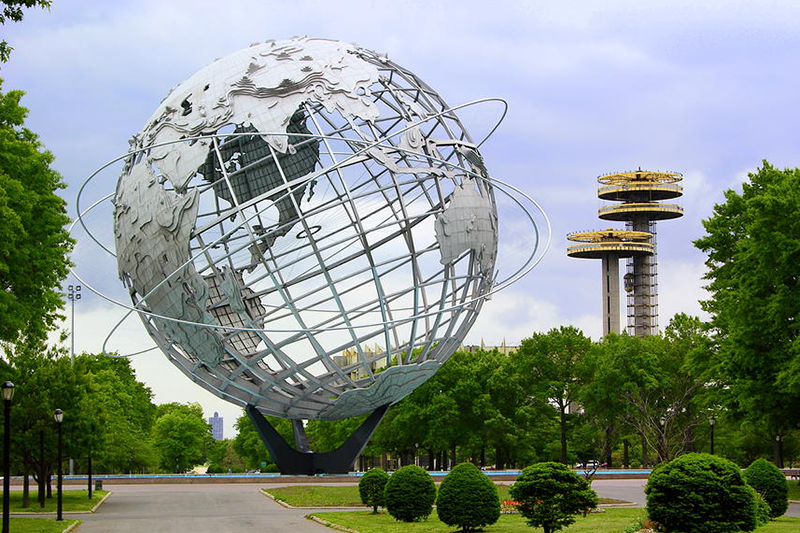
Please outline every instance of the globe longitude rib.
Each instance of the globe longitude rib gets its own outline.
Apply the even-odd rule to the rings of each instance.
[[[219,163],[221,172],[228,187],[231,198],[235,206],[239,209],[239,203],[236,192],[232,186],[225,167],[225,163],[219,149],[219,145],[217,137],[213,137],[213,147]],[[304,322],[294,307],[291,297],[288,293],[288,288],[284,289],[279,288],[278,293],[282,298],[286,306],[293,311],[294,318],[302,328],[306,328]],[[309,332],[305,336],[319,357],[325,351],[322,347]],[[347,383],[354,385],[354,382],[343,372],[333,365],[336,368],[328,368],[329,371],[337,372],[342,379]],[[250,241],[255,241],[255,236],[252,228],[247,219],[243,222],[246,231],[250,236]],[[271,271],[259,247],[255,247],[266,270],[270,272],[270,276],[274,276]],[[309,373],[308,377],[312,382],[316,382],[316,377]],[[274,277],[272,278],[273,284],[275,283]],[[274,159],[277,165],[277,158]],[[292,360],[287,357],[286,360]]]
[[[356,339],[356,335],[351,325],[346,311],[328,271],[317,247],[315,236],[311,232],[305,217],[301,216],[298,221],[303,225],[306,234],[307,240],[312,249],[317,260],[321,271],[325,278],[341,315],[345,320],[345,324],[352,339]],[[345,372],[341,370],[339,366],[334,363],[329,353],[320,346],[321,353],[317,352],[317,356],[325,365],[329,371],[333,370],[340,375],[348,376],[347,379],[350,383],[354,383]],[[296,211],[300,213],[300,208],[294,196],[290,196]],[[282,167],[278,163],[278,168],[282,178],[286,183],[286,178]],[[366,357],[358,344],[359,354],[363,361]],[[277,163],[277,158],[272,147],[270,145],[270,151]],[[374,377],[370,371],[370,378]]]
[[[352,211],[347,213],[351,219],[351,223],[355,224],[359,238],[362,244],[362,248],[370,265],[374,283],[378,296],[378,302],[380,303],[382,318],[384,323],[388,323],[391,318],[387,313],[386,307],[383,303],[384,293],[382,285],[377,274],[375,263],[370,250],[370,246],[362,223],[359,217],[358,212],[347,184],[338,167],[335,167],[338,176]],[[371,378],[374,377],[370,366],[367,362],[360,343],[356,342],[356,347],[363,365]],[[383,328],[385,335],[385,351],[388,365],[391,360],[391,342],[388,328]],[[335,166],[338,162],[330,149],[330,144],[326,138],[323,142]],[[320,126],[313,113],[311,117],[315,127],[319,130]],[[325,265],[320,260],[320,268],[325,269]],[[354,331],[350,331],[352,337],[357,337]],[[343,314],[346,315],[346,311],[342,310]]]

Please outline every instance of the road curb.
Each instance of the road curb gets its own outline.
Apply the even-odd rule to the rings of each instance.
[[[260,489],[260,492],[273,501],[279,505],[285,508],[290,509],[294,509],[295,507],[281,500],[276,498],[275,496],[270,493],[265,490],[267,489]]]
[[[112,492],[108,491],[105,495],[90,511],[90,513],[95,513],[98,508],[111,496]]]
[[[61,532],[64,533],[69,533],[78,527],[82,522],[81,520],[76,520],[65,529]]]
[[[336,530],[345,532],[350,533],[361,533],[357,530],[351,529],[328,521],[315,516],[312,514],[310,514],[305,516],[306,519],[313,521],[322,525]]]

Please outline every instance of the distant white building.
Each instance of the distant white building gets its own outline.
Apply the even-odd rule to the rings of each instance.
[[[214,416],[209,418],[208,421],[211,426],[211,431],[213,439],[218,440],[223,440],[223,417],[218,416],[218,412],[214,412]]]

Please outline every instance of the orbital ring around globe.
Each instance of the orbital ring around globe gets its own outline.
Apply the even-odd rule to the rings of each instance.
[[[79,257],[90,261],[89,276],[76,276],[90,290],[127,311],[104,341],[104,351],[123,320],[135,312],[166,358],[194,382],[228,401],[283,418],[332,420],[360,415],[397,402],[431,377],[460,345],[491,295],[519,280],[541,260],[551,237],[548,220],[537,203],[517,188],[492,178],[479,148],[500,123],[476,144],[456,110],[490,102],[507,103],[490,98],[453,107],[412,72],[369,49],[326,39],[297,38],[256,44],[210,64],[170,91],[132,142],[130,151],[90,175],[78,193],[78,225],[99,248]],[[107,277],[94,279],[100,265],[113,261],[132,304],[103,293],[112,289]],[[95,178],[122,165],[114,194],[98,193],[106,181]],[[83,196],[101,199],[82,209]],[[114,250],[105,243],[113,225]],[[102,222],[110,209],[114,225]]]
[[[135,306],[128,305],[105,294],[94,287],[73,270],[72,274],[88,289],[110,303],[127,310],[108,335],[103,345],[103,352],[112,357],[127,358],[158,348],[155,346],[132,354],[115,355],[107,350],[107,343],[121,324],[133,313],[202,328],[236,331],[258,331],[268,333],[285,333],[301,331],[342,330],[353,328],[370,328],[406,322],[462,308],[479,300],[484,301],[520,280],[539,264],[550,245],[551,229],[547,215],[536,201],[518,188],[495,177],[485,177],[469,170],[424,154],[391,146],[393,150],[424,159],[432,159],[461,171],[473,178],[489,182],[518,206],[527,217],[535,237],[536,244],[523,264],[509,276],[494,282],[492,288],[487,292],[453,306],[382,322],[329,328],[282,329],[237,327],[184,320],[143,310],[140,306],[148,299],[145,294]],[[115,257],[115,253],[96,238],[93,231],[85,225],[85,216],[102,203],[108,201],[113,197],[111,193],[96,201],[84,210],[80,210],[81,197],[85,188],[102,170],[123,159],[135,156],[153,147],[148,147],[133,152],[129,152],[110,161],[95,171],[85,180],[78,193],[76,203],[79,214],[70,227],[70,232],[79,222],[90,238],[106,253]],[[282,132],[251,132],[207,135],[161,143],[155,146],[165,146],[205,139],[215,139],[254,135],[290,135]],[[506,104],[503,114],[479,145],[488,140],[502,122],[507,110],[507,102],[498,98],[485,98],[447,109],[442,114],[486,102],[494,101]],[[353,145],[365,145],[346,159],[322,170],[328,171],[339,166],[346,166],[348,162],[373,147],[386,147],[382,141],[376,141],[368,144],[360,140],[350,140]],[[522,197],[540,212],[546,228],[545,234],[546,240],[543,246],[539,245],[539,229],[530,210],[515,195]],[[226,236],[222,235],[217,241],[208,243],[204,249],[188,259],[182,267],[191,262],[209,248],[217,244]],[[338,137],[307,134],[292,134],[299,137],[342,140]],[[311,313],[339,313],[334,309],[308,309]],[[304,182],[312,181],[321,171],[305,177]],[[153,292],[168,281],[168,276],[150,291]],[[240,209],[237,205],[237,209],[230,210],[228,214],[238,213]],[[417,123],[395,133],[399,135]],[[244,222],[248,223],[257,215],[252,215]],[[275,199],[277,201],[291,194],[288,190],[286,196]],[[395,310],[408,310],[396,306]]]
[[[488,300],[494,294],[517,282],[527,274],[542,260],[551,240],[550,223],[544,211],[534,199],[516,187],[494,177],[482,176],[466,168],[416,152],[392,146],[393,150],[406,153],[410,156],[436,161],[454,168],[475,179],[490,182],[494,189],[501,192],[523,212],[530,223],[530,229],[535,235],[536,245],[531,248],[529,256],[512,274],[494,283],[488,291],[480,295],[452,306],[385,321],[349,326],[306,328],[301,331],[312,333],[325,330],[343,330],[389,326],[458,310],[470,305]],[[114,332],[133,312],[149,319],[155,318],[201,328],[241,332],[245,331],[267,333],[295,333],[302,330],[264,327],[259,328],[238,327],[184,320],[143,310],[139,305],[147,300],[147,295],[143,296],[140,302],[133,307],[104,294],[73,270],[73,275],[89,290],[113,304],[127,310],[125,316],[115,325],[103,344],[103,352],[112,357],[127,358],[157,349],[157,346],[125,355],[115,355],[109,352],[107,346]],[[109,201],[114,194],[109,194],[82,210],[70,229],[79,223],[96,244],[108,254],[116,254],[102,243],[85,224],[85,216],[103,202]],[[237,397],[229,395],[217,385],[195,375],[193,369],[184,367],[173,359],[175,364],[194,381],[203,384],[222,398],[235,403],[243,403]],[[529,208],[522,203],[521,197],[537,210],[544,221],[546,241],[541,245],[540,231]],[[232,133],[201,136],[162,143],[166,145],[192,141],[203,138],[228,138],[253,134]],[[85,181],[78,195],[80,198],[86,185],[107,166],[147,149],[141,149],[116,158],[99,169]],[[385,146],[382,142],[367,143],[357,140],[350,143],[363,146],[351,158],[372,147]],[[336,310],[316,309],[310,311],[335,314]],[[283,133],[252,132],[261,135],[287,135]],[[325,138],[329,136],[315,135],[307,137]],[[469,106],[485,100],[463,104]],[[186,263],[190,262],[196,257],[190,257]],[[345,165],[345,159],[337,165]],[[215,245],[212,241],[207,247]],[[401,307],[394,310],[405,310]]]
[[[526,261],[514,272],[500,281],[496,281],[490,290],[484,294],[450,307],[378,323],[356,325],[351,327],[358,328],[374,327],[410,321],[440,313],[462,308],[479,300],[486,300],[496,293],[517,282],[530,272],[544,258],[544,253],[549,247],[551,236],[549,221],[545,213],[536,201],[519,189],[494,177],[487,179],[466,169],[453,165],[456,168],[470,175],[476,179],[491,180],[492,185],[520,207],[530,220],[532,231],[538,236],[534,239],[538,241],[539,229],[536,225],[530,212],[514,194],[521,196],[539,210],[545,222],[547,229],[545,233],[547,239],[543,247],[535,246]],[[123,355],[115,355],[107,350],[107,344],[118,327],[133,313],[203,328],[237,331],[256,331],[278,333],[295,332],[299,329],[283,330],[279,329],[235,327],[189,321],[145,311],[139,306],[148,299],[146,294],[135,306],[131,306],[110,297],[95,288],[73,270],[72,274],[88,289],[107,301],[127,310],[126,314],[119,320],[109,333],[103,345],[103,353],[112,357],[127,358],[156,349],[157,345],[141,351]],[[84,224],[84,217],[102,202],[111,200],[111,194],[94,203],[80,213],[73,225],[80,222],[95,243],[107,253],[114,256],[114,252],[100,242]],[[165,145],[205,138],[221,138],[247,134],[221,134],[204,136],[166,143]],[[326,329],[348,329],[348,325],[331,328],[306,328],[302,331],[313,332]],[[339,313],[333,309],[310,309],[309,312],[326,313]],[[108,163],[108,165],[134,154],[129,153]],[[430,159],[431,157],[408,151],[409,154]],[[256,132],[260,134],[278,135],[274,133]],[[210,242],[207,247],[215,246],[216,242]],[[92,179],[98,173],[94,173],[85,183]],[[397,306],[394,310],[408,310]],[[370,146],[381,146],[381,143],[374,143]],[[166,278],[160,283],[166,283],[170,278]],[[190,257],[187,264],[196,258]],[[505,189],[510,189],[513,194]]]

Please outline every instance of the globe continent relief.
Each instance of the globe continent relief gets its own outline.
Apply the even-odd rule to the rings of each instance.
[[[321,39],[296,38],[258,44],[215,61],[172,90],[131,143],[131,150],[114,194],[115,241],[119,274],[152,337],[171,362],[196,383],[233,403],[254,405],[264,414],[296,419],[337,419],[359,415],[398,401],[429,379],[461,344],[494,284],[498,229],[494,190],[481,154],[456,113],[418,76],[376,53],[351,44]]]

